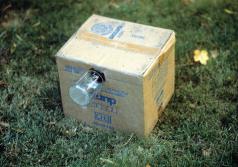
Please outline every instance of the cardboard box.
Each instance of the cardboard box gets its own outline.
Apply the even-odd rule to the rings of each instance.
[[[100,16],[96,15],[92,15],[67,42],[59,51],[56,55],[59,75],[63,107],[65,115],[78,119],[87,125],[92,125],[103,129],[127,131],[128,132],[133,132],[141,136],[148,135],[155,126],[160,114],[168,103],[174,91],[174,78],[175,60],[174,56],[175,37],[175,33],[170,30],[123,21]],[[86,108],[82,108],[71,99],[69,95],[69,89],[85,72],[92,68],[96,69],[105,75],[106,80],[103,84],[103,88]]]

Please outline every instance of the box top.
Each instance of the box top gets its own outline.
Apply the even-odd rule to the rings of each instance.
[[[56,56],[75,61],[79,61],[93,66],[129,74],[132,75],[143,75],[145,72],[161,54],[166,47],[175,42],[175,33],[171,30],[159,28],[118,20],[96,15],[92,15],[79,29],[58,52]]]

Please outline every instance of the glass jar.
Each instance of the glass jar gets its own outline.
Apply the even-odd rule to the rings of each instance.
[[[102,85],[105,80],[104,74],[100,72],[93,69],[90,69],[88,72],[84,73],[80,79],[74,84],[70,87],[69,92],[69,94],[71,98],[73,101],[81,106],[87,106],[95,95],[101,90],[102,86]]]

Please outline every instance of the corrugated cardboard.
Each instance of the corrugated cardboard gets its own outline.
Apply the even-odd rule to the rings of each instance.
[[[87,125],[92,125],[103,129],[116,130],[116,129],[129,132],[133,132],[139,135],[147,135],[153,128],[158,120],[159,115],[169,101],[174,91],[174,55],[175,35],[173,31],[109,18],[96,15],[92,15],[67,42],[56,55],[59,74],[62,100],[65,114],[75,118],[83,122]],[[82,75],[85,72],[92,68],[96,69],[104,73],[106,80],[101,91],[85,109],[73,102],[69,95],[69,87],[73,85]]]

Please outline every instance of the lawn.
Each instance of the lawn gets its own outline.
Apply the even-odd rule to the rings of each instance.
[[[238,48],[238,1],[234,0],[120,0],[99,0],[95,1],[83,0],[61,0],[57,1],[51,0],[0,0],[0,166],[4,167],[15,166],[67,166],[75,167],[82,166],[126,166],[130,167],[179,166],[238,166]],[[90,127],[86,127],[75,120],[65,117],[62,109],[57,69],[54,54],[92,13],[154,26],[172,29],[176,32],[176,87],[174,95],[151,134],[146,138],[140,138],[132,134],[126,134],[119,132],[108,133]],[[195,49],[207,50],[209,58],[206,66],[194,61],[193,56]]]

